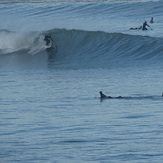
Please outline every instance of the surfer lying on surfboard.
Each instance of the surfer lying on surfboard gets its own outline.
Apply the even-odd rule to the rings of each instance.
[[[52,40],[53,42],[53,40],[50,34],[46,35],[45,34],[44,41],[46,41],[46,46],[48,46],[49,45]]]
[[[104,95],[102,91],[99,92],[101,100],[104,99],[152,99],[156,97],[154,96],[149,96],[135,97],[129,97],[131,96],[127,97],[117,96],[119,97],[106,96],[105,93]],[[162,98],[163,96],[163,92],[161,96]]]
[[[101,99],[112,98],[122,98],[122,96],[115,97],[107,96],[105,94],[104,95],[102,91],[98,92],[100,93],[100,97]]]

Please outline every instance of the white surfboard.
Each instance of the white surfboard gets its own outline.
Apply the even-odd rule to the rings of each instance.
[[[45,47],[45,49],[47,49],[54,47],[52,46],[52,42],[50,42],[48,46],[47,44]]]

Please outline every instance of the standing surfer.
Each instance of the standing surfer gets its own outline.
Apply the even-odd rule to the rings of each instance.
[[[147,27],[147,26],[150,27],[147,23],[146,20],[143,24],[142,28],[143,32],[144,30],[148,30]]]
[[[46,41],[46,45],[48,46],[49,45],[52,40],[53,42],[53,40],[50,34],[49,34],[44,37],[44,41]]]

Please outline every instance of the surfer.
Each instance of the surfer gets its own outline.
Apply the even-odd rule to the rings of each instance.
[[[105,94],[104,95],[102,91],[98,92],[100,93],[100,97],[101,99],[112,98],[117,99],[118,98],[122,98],[122,96],[115,97],[107,96]]]
[[[154,23],[153,17],[151,17],[150,23],[152,23],[150,24]]]
[[[53,40],[50,34],[49,34],[44,37],[44,41],[46,41],[46,42],[47,47],[50,43],[50,41],[54,41]]]
[[[102,91],[99,92],[100,94],[101,99],[106,98],[111,98],[111,96],[106,96],[105,93],[104,95]]]
[[[144,30],[148,30],[147,27],[147,26],[150,27],[147,23],[146,20],[143,24],[142,28],[143,32]]]

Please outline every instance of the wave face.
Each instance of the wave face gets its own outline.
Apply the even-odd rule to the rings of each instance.
[[[130,35],[118,33],[109,33],[98,31],[67,30],[65,29],[54,29],[52,30],[43,32],[19,33],[10,32],[6,31],[1,31],[0,35],[3,40],[4,41],[0,40],[1,52],[0,50],[1,57],[16,55],[28,56],[32,58],[33,55],[41,56],[42,52],[43,53],[48,56],[49,52],[45,50],[45,44],[43,40],[45,33],[51,33],[54,40],[54,44],[57,45],[58,52],[54,54],[54,63],[55,67],[64,68],[108,68],[114,66],[123,66],[136,64],[143,63],[157,63],[163,60],[163,56],[162,54],[163,50],[162,41],[163,43],[163,38],[158,38],[139,36]]]
[[[44,56],[53,56],[52,59],[54,67],[63,68],[104,68],[130,65],[131,66],[141,64],[161,64],[163,57],[163,49],[162,45],[163,39],[163,30],[162,25],[163,21],[162,13],[163,5],[163,1],[153,1],[149,0],[139,1],[112,1],[108,0],[102,1],[78,1],[74,0],[63,2],[55,0],[48,3],[40,1],[25,0],[27,1],[14,1],[15,3],[5,1],[0,7],[0,21],[2,22],[0,32],[0,54],[1,60],[7,56],[8,59],[13,56],[28,57],[28,61],[37,55],[39,59],[45,60]],[[57,46],[57,53],[46,51],[45,48],[44,35],[50,33],[54,39],[54,45]],[[128,30],[132,27],[139,27],[145,20],[149,21],[151,17],[154,17],[154,23],[150,25],[149,31],[133,30]]]

